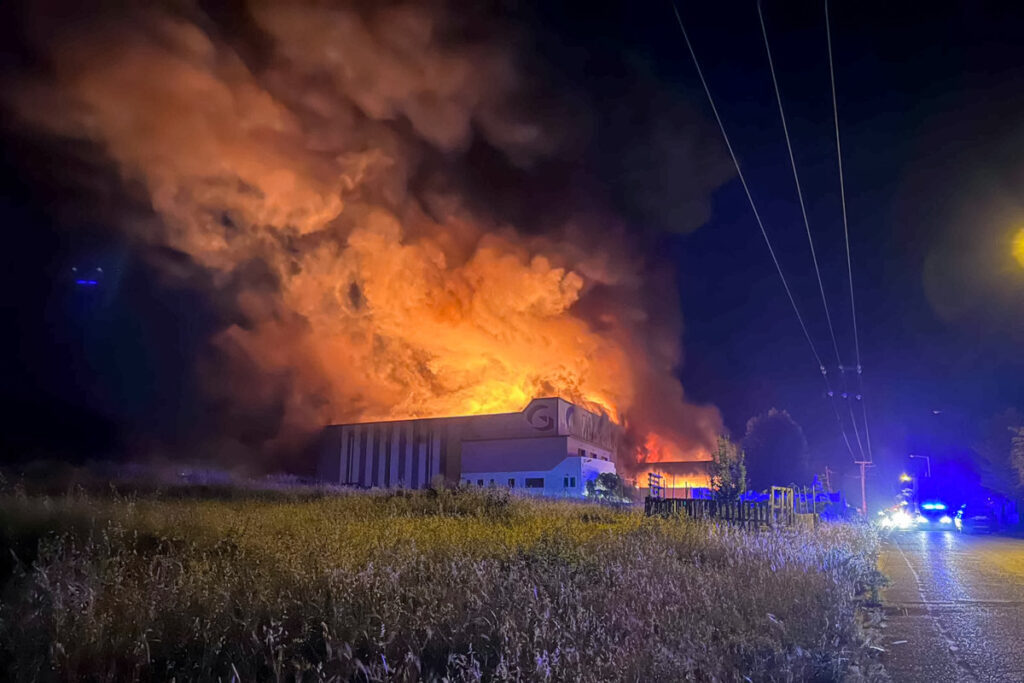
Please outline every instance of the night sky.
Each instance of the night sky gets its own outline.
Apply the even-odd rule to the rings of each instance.
[[[962,456],[981,420],[1024,402],[1024,362],[1019,352],[1024,335],[1024,274],[1008,256],[1012,236],[1024,223],[1020,202],[1024,52],[1013,27],[1020,25],[1021,15],[996,6],[967,3],[932,6],[927,13],[887,10],[880,4],[835,3],[832,19],[838,96],[861,349],[879,494],[907,463],[908,452],[953,458]],[[717,192],[712,222],[685,238],[670,240],[680,264],[687,356],[683,382],[695,397],[721,405],[731,429],[742,432],[745,417],[775,406],[789,410],[807,432],[813,457],[834,462],[844,450],[811,355],[783,293],[738,181]],[[834,362],[787,158],[755,11],[706,14],[691,10],[685,17],[726,125],[818,348],[834,376]],[[821,3],[803,3],[788,15],[766,3],[766,21],[821,267],[844,363],[854,365],[849,309]],[[685,60],[676,60],[680,83],[697,100],[701,93]],[[999,273],[994,287],[978,285],[976,267]],[[931,261],[940,261],[942,286],[926,283]]]
[[[905,4],[836,2],[832,7],[832,28],[858,321],[878,496],[883,499],[910,452],[962,458],[982,421],[1010,407],[1024,407],[1024,270],[1010,256],[1012,236],[1024,226],[1024,45],[1020,40],[1024,8],[1008,3]],[[93,212],[84,220],[68,214],[65,194],[101,195],[107,186],[91,166],[53,168],[46,144],[16,128],[4,127],[1,212],[7,238],[2,267],[2,304],[7,322],[2,351],[5,456],[14,458],[69,445],[84,458],[153,439],[183,446],[197,426],[216,421],[216,406],[199,400],[190,367],[218,317],[199,292],[167,283]],[[734,177],[712,192],[710,218],[698,228],[674,217],[694,213],[673,205],[671,164],[656,167],[655,199],[640,210],[627,201],[620,207],[652,261],[675,268],[684,329],[681,380],[691,401],[716,405],[733,435],[742,435],[747,419],[772,407],[788,410],[806,431],[814,464],[830,464],[851,494],[855,469],[843,444],[817,368],[786,298],[740,185]],[[728,160],[669,3],[575,8],[511,4],[502,9],[536,36],[536,50],[558,82],[584,83],[586,107],[626,113],[625,118],[594,116],[596,146],[619,151],[678,111],[658,104],[667,92],[701,131],[712,154]],[[819,352],[839,385],[753,3],[680,3],[680,10],[737,154]],[[766,3],[764,10],[795,154],[843,362],[854,364],[822,3]],[[612,205],[624,184],[615,154],[589,156],[573,172],[575,185],[608,189]],[[14,22],[6,37],[5,75],[30,67]],[[103,268],[102,285],[94,291],[75,286],[68,269],[80,264]],[[626,61],[658,83],[652,91],[622,85]],[[639,131],[621,124],[635,108]]]

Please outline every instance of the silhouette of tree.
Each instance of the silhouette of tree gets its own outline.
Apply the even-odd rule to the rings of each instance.
[[[806,478],[808,470],[807,442],[802,429],[786,411],[773,408],[766,413],[754,417],[749,420],[742,446],[746,454],[747,475],[752,488],[762,490],[773,485],[783,485],[801,481]]]
[[[1015,409],[1009,409],[987,420],[982,427],[982,436],[973,448],[983,486],[1012,497],[1021,495],[1024,491],[1024,415]]]
[[[745,454],[739,446],[721,435],[718,439],[717,449],[712,455],[711,488],[717,500],[729,502],[738,500],[747,489],[746,480]]]

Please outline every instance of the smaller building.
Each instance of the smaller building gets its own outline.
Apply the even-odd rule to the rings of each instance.
[[[556,452],[544,453],[544,444],[491,443],[472,442],[464,445],[462,482],[468,485],[484,487],[505,487],[527,493],[551,496],[580,497],[586,494],[586,481],[595,480],[601,473],[615,472],[615,467],[609,458],[594,457],[596,453],[581,447],[575,455]]]
[[[700,497],[700,491],[706,490],[710,486],[712,461],[666,461],[645,463],[635,479],[635,484],[643,496],[650,495],[649,484],[649,474],[661,475],[660,484],[662,488],[662,496],[670,498],[693,498]]]

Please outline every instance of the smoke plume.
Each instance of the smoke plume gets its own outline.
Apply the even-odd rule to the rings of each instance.
[[[23,126],[56,139],[88,143],[116,169],[125,197],[135,191],[151,209],[152,220],[124,210],[119,226],[139,251],[148,253],[164,277],[202,285],[224,319],[196,367],[208,393],[240,413],[271,415],[263,446],[282,445],[324,423],[519,410],[533,397],[558,395],[609,415],[627,428],[638,461],[704,458],[721,426],[716,409],[688,404],[674,372],[680,361],[681,330],[672,274],[645,257],[645,238],[574,159],[590,159],[600,122],[584,92],[559,93],[531,53],[530,31],[479,12],[432,3],[254,2],[216,13],[182,3],[92,14],[88,19],[34,25],[33,44],[45,67],[19,76],[6,99]],[[706,148],[704,125],[685,121],[676,135],[693,173],[678,173],[679,201],[696,224],[704,220],[709,190],[726,178],[720,158]],[[660,122],[651,136],[665,157],[666,122]],[[628,149],[633,161],[644,155],[640,143]],[[654,198],[639,197],[649,217]]]

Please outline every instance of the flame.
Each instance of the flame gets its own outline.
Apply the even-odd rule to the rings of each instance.
[[[649,475],[653,474],[661,476],[660,484],[664,490],[666,497],[674,497],[679,498],[687,496],[690,489],[710,487],[710,478],[706,473],[698,472],[674,473],[669,469],[657,465],[645,464],[638,469],[635,476],[635,486],[644,489],[648,488],[650,482]]]
[[[654,463],[708,461],[712,460],[710,451],[700,445],[696,447],[685,448],[679,442],[671,440],[655,432],[651,432],[646,435],[643,445],[640,450],[640,462]]]
[[[544,231],[505,224],[441,168],[426,163],[427,149],[455,160],[477,135],[518,163],[543,156],[551,135],[514,103],[522,79],[504,46],[444,43],[459,32],[441,30],[444,19],[417,5],[355,10],[262,1],[250,7],[251,18],[273,43],[257,72],[231,44],[176,15],[144,9],[91,32],[63,35],[49,46],[53,80],[29,82],[15,92],[14,107],[30,125],[59,136],[89,141],[103,150],[128,185],[141,186],[158,221],[124,220],[125,229],[139,244],[186,253],[230,321],[211,341],[220,359],[204,366],[211,390],[231,404],[281,405],[286,425],[305,428],[329,422],[519,411],[534,397],[557,395],[607,415],[638,436],[635,461],[705,458],[721,425],[716,409],[687,404],[674,373],[679,357],[679,325],[662,287],[654,300],[646,294],[645,264],[616,220],[581,216]]]

